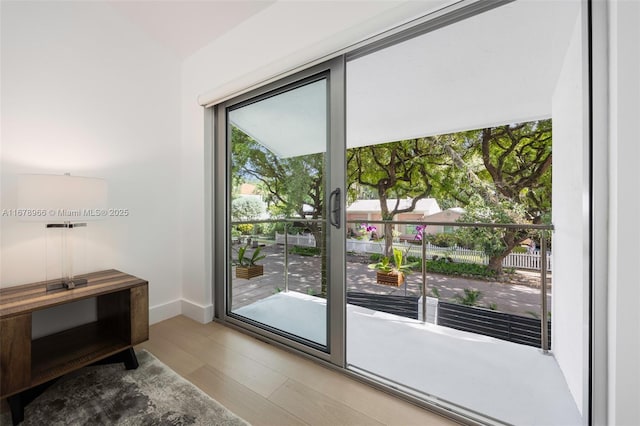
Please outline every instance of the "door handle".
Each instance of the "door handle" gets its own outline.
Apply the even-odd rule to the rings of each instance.
[[[339,229],[341,225],[340,224],[341,203],[340,194],[341,193],[340,188],[336,188],[336,189],[332,191],[329,198],[330,212],[330,216],[329,218],[330,224]]]

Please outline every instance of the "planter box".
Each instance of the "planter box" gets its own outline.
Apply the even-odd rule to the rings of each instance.
[[[388,273],[376,271],[376,283],[381,284],[399,287],[404,283],[405,279],[404,273],[400,272],[396,274],[394,273]]]
[[[236,278],[250,279],[259,276],[263,275],[263,265],[254,265],[250,266],[236,266],[235,274]]]

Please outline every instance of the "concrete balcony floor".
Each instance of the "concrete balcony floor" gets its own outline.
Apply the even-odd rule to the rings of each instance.
[[[347,360],[350,368],[364,371],[433,399],[443,400],[506,423],[521,425],[580,425],[583,421],[553,354],[543,354],[539,349],[410,319],[347,304]],[[326,343],[326,305],[324,299],[296,292],[291,291],[277,293],[234,310],[237,314],[322,344]]]

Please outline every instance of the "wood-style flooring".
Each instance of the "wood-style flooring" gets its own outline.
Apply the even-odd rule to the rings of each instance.
[[[150,340],[137,347],[147,349],[163,362],[225,406],[255,426],[264,425],[284,426],[289,425],[452,425],[456,423],[359,382],[310,360],[261,341],[217,323],[201,324],[183,316],[179,316],[150,326]]]

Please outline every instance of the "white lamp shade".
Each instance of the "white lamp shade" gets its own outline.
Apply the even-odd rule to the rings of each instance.
[[[107,200],[107,182],[103,179],[64,175],[45,175],[32,174],[19,176],[18,191],[18,208],[21,213],[19,217],[24,220],[47,222],[62,222],[67,221],[78,222],[103,219],[109,214],[106,210]]]

